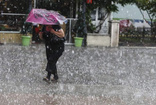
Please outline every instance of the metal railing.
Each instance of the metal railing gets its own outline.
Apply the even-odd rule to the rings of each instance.
[[[127,27],[125,28],[120,28],[120,42],[122,43],[126,43],[124,42],[129,43],[133,43],[134,46],[135,44],[136,43],[142,43],[140,44],[145,43],[155,43],[156,45],[156,28],[145,28],[147,27],[139,28],[133,28]]]

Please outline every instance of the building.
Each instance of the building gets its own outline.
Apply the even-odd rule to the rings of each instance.
[[[68,42],[72,42],[71,33],[72,27],[71,25],[73,24],[72,22],[76,20],[77,16],[77,12],[80,4],[73,0],[73,2],[69,2],[68,0],[64,0],[62,3],[61,0],[29,0],[25,1],[21,0],[0,0],[0,39],[0,43],[21,43],[21,31],[23,31],[25,27],[23,25],[26,19],[27,15],[33,7],[34,8],[44,8],[50,10],[54,10],[59,11],[62,15],[66,16],[69,20],[68,24],[69,26],[65,26],[68,27],[68,31],[67,33],[70,41]],[[93,24],[98,25],[98,24],[100,20],[100,16],[106,11],[104,11],[101,9],[97,8],[96,10],[92,12],[92,20]],[[102,28],[100,31],[100,33],[104,34],[108,34],[109,23],[110,17],[108,17],[106,21],[106,22],[103,23]]]

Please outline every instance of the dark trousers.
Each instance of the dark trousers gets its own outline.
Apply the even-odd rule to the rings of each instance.
[[[60,44],[55,44],[57,45],[53,44],[52,45],[46,44],[46,50],[47,62],[48,60],[47,64],[46,71],[52,74],[57,74],[57,69],[56,64],[58,60],[64,51],[64,43],[58,43]]]

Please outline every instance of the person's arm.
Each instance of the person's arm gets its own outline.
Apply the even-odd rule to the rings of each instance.
[[[62,37],[61,38],[65,36],[63,29],[57,30],[59,31],[56,31],[53,29],[52,28],[50,32],[58,36],[58,37]]]

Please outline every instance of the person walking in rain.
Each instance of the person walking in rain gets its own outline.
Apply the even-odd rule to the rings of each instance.
[[[47,26],[43,26],[42,32],[39,33],[40,38],[45,41],[46,52],[47,62],[47,68],[46,66],[47,75],[43,80],[49,83],[50,83],[51,80],[54,81],[57,81],[59,78],[57,73],[57,69],[56,64],[58,60],[64,51],[64,42],[65,40],[64,35],[65,37],[63,29],[62,30],[61,26],[57,25],[45,25]],[[53,78],[51,79],[51,75],[53,74]]]

